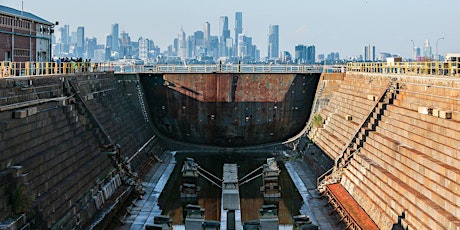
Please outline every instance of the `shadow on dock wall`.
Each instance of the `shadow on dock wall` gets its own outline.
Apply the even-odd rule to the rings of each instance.
[[[184,142],[214,146],[229,147],[240,147],[257,145],[282,141],[300,132],[305,125],[309,116],[316,88],[319,78],[319,74],[265,74],[218,73],[207,73],[203,74],[144,74],[140,76],[141,82],[146,95],[153,123],[160,132],[167,137]]]

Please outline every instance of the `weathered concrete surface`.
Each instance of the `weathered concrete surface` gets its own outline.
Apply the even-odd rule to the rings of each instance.
[[[113,175],[108,174],[115,169],[107,155],[102,154],[98,146],[107,143],[107,137],[100,131],[104,129],[114,142],[121,145],[123,158],[128,157],[139,149],[154,133],[149,124],[144,121],[141,111],[132,103],[136,101],[139,104],[135,82],[116,81],[113,73],[90,73],[62,76],[1,78],[0,83],[0,164],[0,222],[17,213],[26,213],[24,223],[29,223],[31,228],[37,229],[60,228],[78,228],[88,225],[100,210],[96,207],[94,196]],[[137,157],[130,166],[136,171],[141,169],[149,155],[145,154],[147,151],[154,152],[155,141]],[[13,116],[17,110],[27,111],[19,116]],[[79,89],[70,87],[69,81]]]
[[[339,221],[335,215],[330,215],[333,209],[326,207],[327,199],[322,199],[317,189],[316,184],[316,179],[317,177],[313,170],[306,165],[306,163],[300,160],[293,161],[285,162],[285,166],[299,193],[302,197],[303,201],[303,204],[300,210],[301,214],[309,216],[313,224],[319,227],[319,229],[327,229],[336,230],[343,229],[345,226],[342,224],[335,224]]]
[[[460,185],[459,181],[460,147],[460,79],[445,77],[441,78],[420,76],[420,77],[399,75],[348,73],[339,88],[332,96],[327,106],[320,111],[326,122],[323,127],[313,131],[315,143],[334,159],[348,142],[359,130],[359,124],[372,110],[375,102],[371,99],[384,89],[385,82],[393,81],[397,93],[389,104],[384,107],[383,114],[371,117],[371,121],[377,125],[374,129],[360,135],[365,137],[364,144],[359,154],[356,154],[345,169],[341,183],[381,229],[391,229],[395,224],[410,229],[460,229]],[[434,111],[450,111],[452,116],[447,118]],[[351,120],[346,120],[346,115],[353,116]],[[383,107],[379,104],[379,110]],[[418,111],[428,111],[423,113]]]
[[[143,182],[143,184],[146,190],[145,199],[136,200],[133,206],[129,207],[130,216],[124,221],[124,225],[118,229],[122,229],[143,230],[148,225],[153,225],[154,221],[154,217],[162,214],[162,211],[158,203],[158,200],[176,164],[175,157],[174,159],[175,152],[171,152],[164,154],[163,163],[157,165],[148,175],[149,179]]]
[[[289,74],[262,74],[220,73],[207,73],[203,74],[165,74],[161,75],[147,74],[141,75],[141,81],[146,94],[154,124],[163,135],[181,141],[205,145],[233,147],[238,146],[248,146],[282,141],[298,133],[304,127],[309,115],[319,75]]]

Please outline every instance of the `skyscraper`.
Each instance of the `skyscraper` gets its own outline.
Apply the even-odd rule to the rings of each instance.
[[[234,27],[235,35],[234,37],[235,41],[235,54],[237,54],[238,46],[238,35],[243,33],[243,23],[242,12],[236,12],[235,15],[235,29]]]
[[[363,57],[364,61],[372,61],[372,62],[376,60],[375,46],[368,45],[363,48]]]
[[[67,53],[69,52],[70,38],[69,29],[69,25],[64,25],[64,26],[59,28],[58,31],[58,43],[61,43],[60,48],[61,53]]]
[[[148,59],[149,45],[149,40],[141,37],[140,39],[139,37],[139,49],[138,53],[139,59],[144,60],[144,61]]]
[[[111,46],[113,51],[119,51],[119,25],[116,23],[112,25],[111,36],[112,34],[112,44]]]
[[[238,37],[238,49],[237,53],[238,57],[243,58],[247,55],[246,39],[246,36],[243,34],[239,34]]]
[[[181,28],[181,30],[179,34],[178,35],[178,55],[181,59],[182,60],[186,60],[187,56],[186,36],[184,30],[183,32],[183,28]]]
[[[423,51],[423,56],[424,56],[426,60],[432,58],[432,48],[430,44],[430,41],[428,40],[426,40],[424,44]]]
[[[124,31],[122,31],[120,35],[119,51],[120,57],[122,57],[130,55],[131,49],[130,43],[131,43],[130,37],[128,33]]]
[[[210,45],[210,37],[211,31],[210,24],[209,22],[205,22],[204,27],[204,40],[205,48],[208,49],[209,49]]]
[[[97,48],[97,39],[94,37],[90,38],[88,38],[86,42],[86,52],[87,54],[86,58],[93,59],[94,59],[94,53]]]
[[[268,42],[268,58],[271,59],[275,59],[279,57],[279,26],[277,25],[270,25],[269,29]]]
[[[315,46],[308,46],[302,45],[298,45],[296,46],[295,47],[295,62],[298,64],[311,64],[315,63]]]
[[[228,17],[226,16],[221,16],[219,22],[219,30],[220,34],[219,43],[220,56],[224,57],[225,56],[229,56],[229,54],[227,52],[226,41],[230,36],[230,31],[228,28]]]
[[[105,45],[106,47],[110,47],[111,49],[112,45],[113,39],[111,34],[106,34],[106,41]]]
[[[77,37],[76,46],[77,50],[76,54],[77,56],[82,57],[84,52],[85,52],[85,40],[84,27],[78,27],[77,30]]]
[[[58,33],[59,31],[59,37],[58,42],[63,43],[61,44],[68,45],[70,43],[69,34],[69,25],[64,25],[64,26],[59,28]]]

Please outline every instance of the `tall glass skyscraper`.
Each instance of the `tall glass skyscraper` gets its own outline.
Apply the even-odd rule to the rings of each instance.
[[[227,52],[226,41],[230,36],[230,31],[228,28],[228,17],[226,16],[221,16],[219,22],[219,34],[220,32],[219,44],[220,56],[224,57],[229,55]]]
[[[205,22],[204,27],[204,40],[205,48],[208,49],[209,49],[210,46],[211,26],[209,22]]]
[[[235,33],[234,40],[235,38],[235,43],[234,43],[236,48],[235,51],[235,55],[237,54],[238,46],[238,35],[243,33],[243,31],[242,12],[236,12],[235,15]]]
[[[85,52],[85,40],[84,27],[78,27],[77,30],[77,49],[77,56],[79,57],[83,57],[83,53]]]
[[[279,57],[279,25],[270,25],[269,29],[268,42],[268,58],[271,59],[275,59]]]
[[[111,47],[113,51],[119,51],[119,25],[116,23],[112,25],[111,36],[112,34],[112,47]]]
[[[225,42],[227,38],[231,37],[230,36],[230,30],[228,28],[228,17],[226,16],[221,16],[219,21],[220,21],[219,25],[220,39],[222,42]]]

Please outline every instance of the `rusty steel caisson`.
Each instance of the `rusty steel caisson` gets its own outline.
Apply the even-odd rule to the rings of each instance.
[[[181,141],[190,143],[224,147],[247,146],[256,145],[281,141],[293,136],[302,130],[308,118],[320,74],[264,73],[169,73],[167,74],[141,75],[141,80],[147,99],[151,116],[157,129],[165,136]]]

